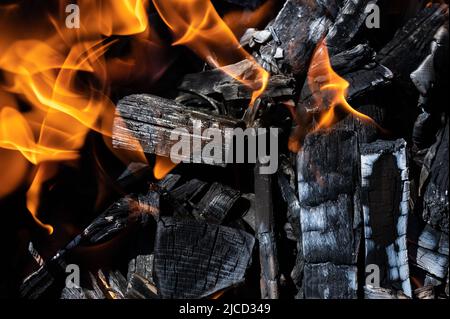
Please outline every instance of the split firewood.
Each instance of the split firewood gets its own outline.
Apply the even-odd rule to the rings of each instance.
[[[141,147],[145,153],[158,155],[181,161],[186,160],[193,162],[207,162],[211,164],[218,164],[215,158],[207,154],[202,154],[202,150],[205,144],[212,143],[213,139],[202,135],[206,129],[213,128],[221,131],[221,142],[225,139],[225,129],[237,127],[237,120],[214,114],[210,114],[189,109],[182,105],[170,100],[150,95],[131,95],[121,100],[117,107],[117,113],[114,124],[113,137],[113,143],[114,147],[137,152]],[[181,140],[171,140],[171,135],[177,128],[180,138],[187,139],[187,145],[190,149],[190,159],[184,158],[184,156],[176,153],[171,154],[172,147]],[[197,142],[200,146],[200,154],[197,158],[193,149]],[[226,153],[226,143],[221,143],[222,155]]]
[[[200,298],[208,296],[220,290],[237,284],[243,280],[245,272],[250,263],[254,242],[254,237],[243,231],[227,227],[186,219],[162,218],[158,223],[155,247],[155,257],[154,262],[155,280],[159,294],[163,298]]]
[[[376,265],[379,270],[379,283],[382,288],[392,288],[398,284],[407,296],[412,297],[411,285],[409,279],[409,274],[406,231],[408,222],[410,194],[410,184],[408,176],[408,168],[406,154],[406,142],[402,140],[394,141],[383,141],[379,140],[373,143],[361,145],[361,196],[364,221],[365,249],[365,259],[366,267]]]

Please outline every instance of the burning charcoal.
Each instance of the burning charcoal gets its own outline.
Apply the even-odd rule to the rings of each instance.
[[[306,0],[288,0],[269,28],[273,38],[270,42],[264,45],[260,48],[259,52],[255,53],[257,59],[262,65],[266,64],[270,66],[270,72],[277,74],[283,72],[290,72],[297,76],[304,74],[309,64],[310,59],[317,44],[323,37],[331,26],[331,22],[327,15],[331,3],[316,0],[312,1]],[[275,59],[274,56],[279,51],[278,47],[283,50],[283,57]]]
[[[390,84],[393,77],[393,75],[391,71],[382,65],[374,63],[363,68],[344,74],[339,75],[349,83],[349,87],[347,93],[347,99],[350,100],[357,98],[377,89],[384,87]],[[308,83],[305,83],[301,93],[300,104],[304,106],[308,112],[318,112],[323,111],[326,105],[318,105],[315,101],[314,96],[318,94],[322,96],[322,92],[311,92]]]
[[[379,132],[377,128],[373,124],[362,121],[357,117],[351,114],[346,117],[346,118],[335,125],[336,128],[351,130],[357,132],[358,138],[358,142],[360,145],[364,143],[371,143],[379,138]],[[370,105],[363,105],[358,108],[358,112],[360,112],[368,116],[372,119],[379,125],[380,125],[382,128],[386,118],[386,111],[381,107],[374,105],[368,104]]]
[[[392,70],[396,78],[409,83],[409,76],[420,64],[429,53],[429,46],[435,33],[448,19],[448,6],[444,4],[440,5],[434,4],[421,11],[418,15],[407,22],[404,27],[399,30],[394,36],[392,40],[379,52],[377,59],[381,64]]]
[[[171,154],[172,146],[180,142],[170,139],[171,135],[175,129],[185,129],[190,133],[180,134],[185,138],[189,140],[189,145],[198,143],[202,146],[206,143],[212,143],[212,139],[201,136],[206,128],[214,128],[222,131],[222,141],[224,138],[226,128],[234,128],[238,124],[235,120],[213,114],[209,114],[188,109],[182,105],[170,100],[150,95],[133,95],[125,98],[120,101],[117,107],[117,115],[115,119],[113,134],[113,143],[114,147],[133,151],[139,150],[141,146],[145,153],[169,157],[176,154]],[[199,159],[194,155],[195,151],[191,150],[191,162],[203,161],[211,164],[216,163],[215,157],[210,157],[206,154]],[[200,125],[198,128],[199,132],[194,132],[197,128],[193,129],[194,121]],[[188,160],[178,153],[179,158],[173,160]],[[222,154],[225,154],[225,143],[222,143]],[[140,146],[136,144],[135,139],[140,143]]]
[[[304,270],[305,274],[304,281],[304,297],[307,299],[356,299],[357,280],[356,276],[357,276],[356,266],[336,265],[332,263],[312,264],[307,263]]]
[[[252,76],[255,72],[254,65],[250,60],[244,60],[240,62],[221,68],[194,74],[188,74],[183,79],[179,89],[190,92],[194,92],[209,96],[220,94],[225,101],[250,100],[252,96],[252,89],[245,85],[245,84],[234,79],[227,74],[233,74],[244,79]],[[275,75],[270,78],[267,88],[262,96],[274,98],[291,98],[294,94],[294,82],[292,78],[282,75]]]
[[[325,289],[330,284],[330,293],[325,296],[331,298],[356,298],[356,260],[358,254],[360,226],[358,221],[360,212],[358,206],[354,202],[357,185],[358,150],[356,134],[352,131],[333,129],[329,132],[318,132],[310,134],[306,137],[304,146],[298,155],[298,169],[300,216],[303,250],[305,260],[304,291],[305,298],[316,298],[320,297],[317,287]],[[329,277],[325,274],[316,274],[325,269],[330,269]]]
[[[379,287],[368,286],[364,286],[364,298],[367,299],[374,299],[378,300],[385,299],[410,299],[409,297],[405,295],[402,291],[398,291]]]
[[[382,288],[391,288],[399,284],[406,295],[412,297],[411,285],[409,279],[409,274],[406,233],[408,221],[410,193],[410,184],[408,178],[408,169],[406,159],[406,142],[402,140],[396,141],[379,141],[361,146],[361,178],[362,206],[364,218],[365,247],[366,265],[378,265],[380,272],[380,283]]]
[[[368,13],[366,13],[366,8],[369,3],[376,4],[377,0],[346,0],[340,10],[335,22],[329,31],[325,39],[325,41],[330,51],[330,54],[333,55],[343,50],[348,49],[349,45],[364,24],[366,20]]]
[[[221,224],[238,199],[240,198],[240,192],[233,189],[224,185],[217,183],[213,183],[208,191],[196,206],[193,212],[197,219],[204,220],[209,223]]]
[[[187,219],[181,220],[170,218],[162,218],[158,223],[158,227],[155,245],[155,278],[160,296],[164,298],[200,298],[209,296],[218,291],[236,284],[242,281],[246,270],[250,262],[254,243],[254,239],[251,235],[239,230]]]

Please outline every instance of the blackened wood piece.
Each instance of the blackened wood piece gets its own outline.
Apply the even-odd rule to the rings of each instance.
[[[30,299],[38,298],[46,292],[48,288],[55,284],[56,280],[60,280],[66,276],[65,269],[66,268],[65,255],[75,248],[81,245],[92,245],[103,241],[124,229],[130,224],[130,216],[133,212],[138,213],[148,209],[139,207],[139,201],[130,197],[124,197],[112,205],[103,213],[99,216],[80,234],[75,237],[65,248],[61,249],[58,253],[35,272],[25,279],[20,289],[20,293],[22,297]],[[156,197],[151,193],[152,200]]]
[[[389,289],[378,287],[368,286],[364,286],[364,298],[367,299],[373,299],[377,300],[386,299],[410,299],[409,297],[405,295],[402,291],[400,291]]]
[[[334,55],[330,55],[330,62],[332,67],[334,71],[340,74],[345,74],[349,72],[360,68],[374,61],[375,54],[373,50],[369,45],[365,44],[359,44],[354,47],[345,51],[340,52]]]
[[[369,144],[362,144],[361,149],[361,196],[364,221],[365,249],[365,265],[377,265],[380,270],[380,285],[384,288],[391,288],[397,284],[401,285],[403,291],[407,296],[412,297],[411,285],[409,279],[409,273],[406,232],[408,221],[410,194],[410,187],[406,153],[406,144],[405,140],[391,141],[385,141],[379,140]]]
[[[365,9],[370,2],[376,4],[377,0],[346,0],[340,10],[335,22],[329,31],[325,39],[331,55],[333,55],[347,48],[365,22],[366,18],[368,14]]]
[[[153,277],[154,247],[154,236],[156,228],[156,224],[153,218],[148,215],[143,215],[139,224],[135,232],[135,237],[130,241],[128,269],[127,274],[127,285],[126,292],[127,298],[134,294],[147,295],[144,288],[149,286],[151,284],[155,286]]]
[[[126,299],[154,299],[158,298],[156,286],[151,282],[135,273],[133,273],[129,279],[126,294]]]
[[[421,177],[421,193],[423,193],[423,203],[424,207],[423,214],[423,219],[434,227],[448,234],[449,228],[449,203],[448,194],[449,172],[449,121],[447,116],[445,120],[445,126],[438,132],[435,144],[431,146],[424,160],[424,164],[422,168]]]
[[[241,79],[250,79],[254,76],[256,71],[255,64],[248,60],[244,60],[235,64],[226,66],[220,69],[216,69],[193,74],[189,74],[184,77],[179,87],[180,90],[198,93],[209,96],[220,94],[225,101],[246,100],[250,100],[254,90],[248,86],[227,74],[232,74]],[[294,94],[295,86],[294,79],[281,74],[270,77],[267,88],[261,97],[280,98],[291,98]]]
[[[240,196],[240,192],[235,190],[230,187],[223,185],[219,183],[213,183],[208,191],[199,202],[194,209],[193,213],[198,219],[203,220],[210,223],[221,224],[229,212]]]
[[[418,246],[414,244],[410,244],[408,248],[408,254],[410,259],[413,264],[423,269],[430,274],[437,277],[442,279],[446,278],[448,270],[449,265],[448,260],[448,254],[447,256],[431,250]]]
[[[347,194],[340,194],[337,200],[331,200],[314,207],[302,206],[300,213],[302,229],[302,240],[305,259],[308,263],[321,263],[329,261],[338,264],[352,264],[354,256],[353,229],[353,197]]]
[[[305,266],[303,290],[305,298],[323,298],[323,291],[319,294],[316,289],[330,285],[329,277],[325,273],[316,278],[310,277],[316,275],[316,270],[330,267],[339,274],[332,277],[337,281],[332,284],[332,292],[326,296],[333,298],[354,298],[356,294],[356,268],[354,272],[355,281],[348,282],[351,277],[346,277],[345,273],[352,274],[356,263],[359,247],[359,219],[360,210],[357,204],[358,158],[358,144],[356,132],[340,129],[331,129],[327,131],[320,131],[309,134],[305,140],[304,146],[298,155],[298,172],[300,212],[300,219]],[[323,263],[331,266],[321,266]]]
[[[160,296],[164,298],[202,298],[238,283],[243,280],[245,272],[250,262],[254,243],[254,238],[247,233],[239,230],[192,220],[179,220],[171,218],[162,218],[158,223],[158,227],[155,245],[155,278]]]
[[[124,98],[117,104],[116,114],[113,131],[113,146],[117,148],[133,151],[137,151],[142,147],[144,152],[150,154],[154,154],[167,157],[171,157],[171,152],[172,146],[179,142],[179,140],[171,140],[171,135],[175,129],[184,129],[188,131],[181,135],[188,139],[191,152],[191,161],[195,161],[192,146],[192,141],[197,141],[201,143],[201,150],[206,143],[213,141],[210,137],[205,137],[194,134],[193,129],[194,121],[199,121],[201,125],[199,129],[203,135],[204,130],[208,128],[217,128],[221,133],[223,142],[225,134],[224,128],[233,128],[237,125],[235,120],[217,115],[191,110],[180,104],[170,100],[150,95],[132,95]],[[180,156],[173,159],[176,160],[187,160]],[[225,143],[221,143],[223,144],[222,154],[225,154]],[[200,159],[205,161],[205,155]],[[136,144],[136,140],[139,142],[140,146]],[[214,160],[214,158],[208,158],[208,160]]]
[[[279,269],[277,255],[277,249],[274,232],[274,217],[272,193],[272,176],[259,173],[262,164],[258,163],[255,166],[254,180],[255,196],[255,220],[256,234],[259,244],[259,251],[261,270],[261,278],[260,282],[261,288],[261,297],[264,299],[278,299],[279,295]]]
[[[355,132],[342,129],[333,129],[329,131],[321,131],[310,134],[306,137],[302,151],[298,154],[298,162],[299,200],[301,205],[313,207],[329,201],[333,201],[337,200],[340,194],[350,194],[352,197],[355,189],[355,181],[358,175],[357,170],[358,157],[357,148],[357,140]]]
[[[323,38],[331,24],[331,22],[327,15],[328,11],[321,1],[313,0],[288,0],[283,7],[269,28],[274,38],[268,43],[262,46],[256,55],[257,61],[267,69],[275,73],[286,72],[291,72],[296,76],[303,76],[309,65],[310,59],[317,44]],[[280,58],[275,59],[277,51],[283,52]]]
[[[429,46],[436,32],[448,19],[448,6],[444,4],[442,5],[435,4],[424,9],[411,19],[394,35],[392,39],[378,54],[377,59],[380,63],[391,69],[396,77],[408,82],[410,81],[409,76],[420,64],[429,53]]]
[[[356,116],[350,113],[346,118],[335,125],[336,128],[351,130],[357,132],[359,144],[375,142],[379,137],[379,133],[378,128],[371,123],[366,122],[361,120]],[[357,110],[362,113],[368,116],[376,123],[383,128],[386,117],[386,110],[378,105],[369,104],[367,105],[358,106]]]
[[[416,241],[411,240],[408,252],[411,262],[418,267],[424,270],[435,278],[440,278],[438,282],[434,281],[436,285],[440,285],[443,280],[447,276],[448,268],[449,244],[448,239],[448,234],[432,227],[431,225],[427,224]],[[435,284],[432,281],[431,284]]]
[[[356,299],[357,281],[357,271],[356,266],[338,265],[331,263],[323,263],[321,264],[306,264],[304,269],[305,273],[304,282],[304,297],[307,299]]]
[[[348,73],[339,75],[349,83],[349,86],[346,97],[348,101],[355,99],[368,93],[386,86],[390,84],[393,78],[393,73],[386,67],[377,63],[372,63],[366,66]],[[309,112],[319,112],[328,108],[328,105],[317,105],[314,97],[317,95],[321,96],[327,93],[323,93],[319,91],[311,92],[307,81],[305,83],[301,93],[300,101],[299,103]],[[320,76],[312,80],[319,83],[325,78]],[[325,96],[325,101],[327,100]]]
[[[197,194],[203,191],[207,184],[206,182],[196,179],[192,179],[176,188],[171,191],[170,192],[171,196],[179,201],[183,202],[192,200]]]

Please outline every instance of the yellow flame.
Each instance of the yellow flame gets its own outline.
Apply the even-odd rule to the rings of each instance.
[[[256,99],[265,91],[269,78],[269,73],[256,63],[253,57],[243,49],[230,28],[219,15],[212,4],[210,0],[152,0],[159,14],[163,20],[171,30],[175,38],[173,45],[186,45],[202,58],[215,67],[220,68],[229,75],[253,89],[253,94],[250,103],[252,107]],[[243,60],[245,59],[254,62],[254,70],[255,74],[249,79],[238,74],[234,74],[231,70],[223,67]]]
[[[346,100],[349,83],[335,72],[332,68],[327,47],[324,40],[316,49],[312,59],[311,65],[308,74],[308,84],[311,89],[315,103],[321,107],[324,107],[328,109],[321,117],[316,129],[317,130],[328,127],[330,127],[335,119],[335,108],[338,106],[342,107],[345,111],[353,115],[362,120],[372,124],[378,127],[378,125],[368,116],[354,109]]]
[[[13,18],[8,18],[7,13],[19,14],[22,5],[0,7],[0,16],[5,18],[0,24],[3,34],[8,34],[0,40],[0,69],[3,73],[5,83],[0,89],[0,155],[4,149],[18,151],[27,160],[36,166],[34,177],[27,194],[27,207],[36,222],[51,234],[53,230],[52,226],[42,223],[37,217],[40,193],[43,183],[54,176],[56,168],[55,162],[76,160],[79,155],[79,150],[84,144],[88,132],[93,129],[107,136],[111,136],[111,128],[104,125],[105,122],[111,122],[114,115],[114,106],[108,97],[109,91],[104,55],[114,42],[104,38],[114,35],[131,35],[148,33],[148,18],[146,12],[146,1],[138,0],[107,1],[103,0],[78,1],[82,13],[80,29],[70,29],[65,27],[65,20],[51,15],[48,20],[37,23],[35,29],[24,39],[19,32]],[[0,156],[0,159],[9,159],[2,165],[8,169],[18,169],[22,171],[14,175],[9,174],[11,180],[9,188],[3,188],[0,195],[5,195],[13,190],[26,173],[26,166],[13,164],[12,157]],[[79,76],[82,71],[100,80],[101,85],[80,86]],[[19,110],[16,102],[19,98],[24,99],[31,108],[26,111]],[[62,8],[70,2],[61,0]]]

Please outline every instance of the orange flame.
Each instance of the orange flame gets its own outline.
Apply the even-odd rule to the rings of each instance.
[[[152,0],[160,16],[171,30],[175,37],[174,45],[186,45],[202,58],[215,67],[220,68],[229,75],[245,84],[254,90],[250,104],[251,107],[260,95],[265,91],[269,78],[269,73],[257,64],[253,57],[241,47],[233,32],[216,11],[210,0]],[[255,70],[255,74],[249,79],[221,67],[244,60],[245,59],[254,62]]]
[[[349,83],[335,72],[332,68],[326,43],[323,41],[316,49],[312,59],[308,74],[308,83],[313,95],[316,105],[319,105],[328,109],[321,117],[319,122],[315,129],[318,130],[324,128],[330,127],[333,123],[335,119],[335,111],[336,107],[340,106],[347,112],[354,115],[358,118],[371,124],[378,126],[370,117],[356,110],[348,103],[346,99]]]
[[[88,132],[93,129],[107,136],[111,136],[111,128],[104,123],[110,123],[114,114],[114,106],[107,96],[109,86],[104,55],[114,42],[104,38],[113,35],[128,35],[141,34],[146,37],[148,29],[145,1],[139,0],[105,1],[100,0],[90,1],[79,1],[81,22],[79,29],[70,29],[65,26],[65,16],[62,20],[50,14],[49,19],[26,34],[29,38],[23,38],[14,22],[14,15],[20,13],[21,5],[0,7],[0,27],[6,36],[0,39],[0,70],[4,75],[4,84],[0,91],[0,154],[4,154],[2,149],[18,151],[27,160],[36,166],[33,180],[27,194],[27,207],[35,220],[51,234],[53,230],[52,226],[43,224],[37,217],[40,191],[43,183],[55,175],[57,162],[76,160],[79,156],[78,151],[83,145]],[[14,156],[1,156],[2,166],[9,170],[21,170],[14,175],[1,173],[0,176],[8,176],[12,179],[8,187],[2,186],[0,195],[4,195],[14,190],[26,174],[26,166]],[[93,84],[82,86],[79,82],[81,72],[90,76]],[[26,101],[31,109],[24,111],[19,109],[18,99]],[[61,1],[62,9],[69,3]]]

